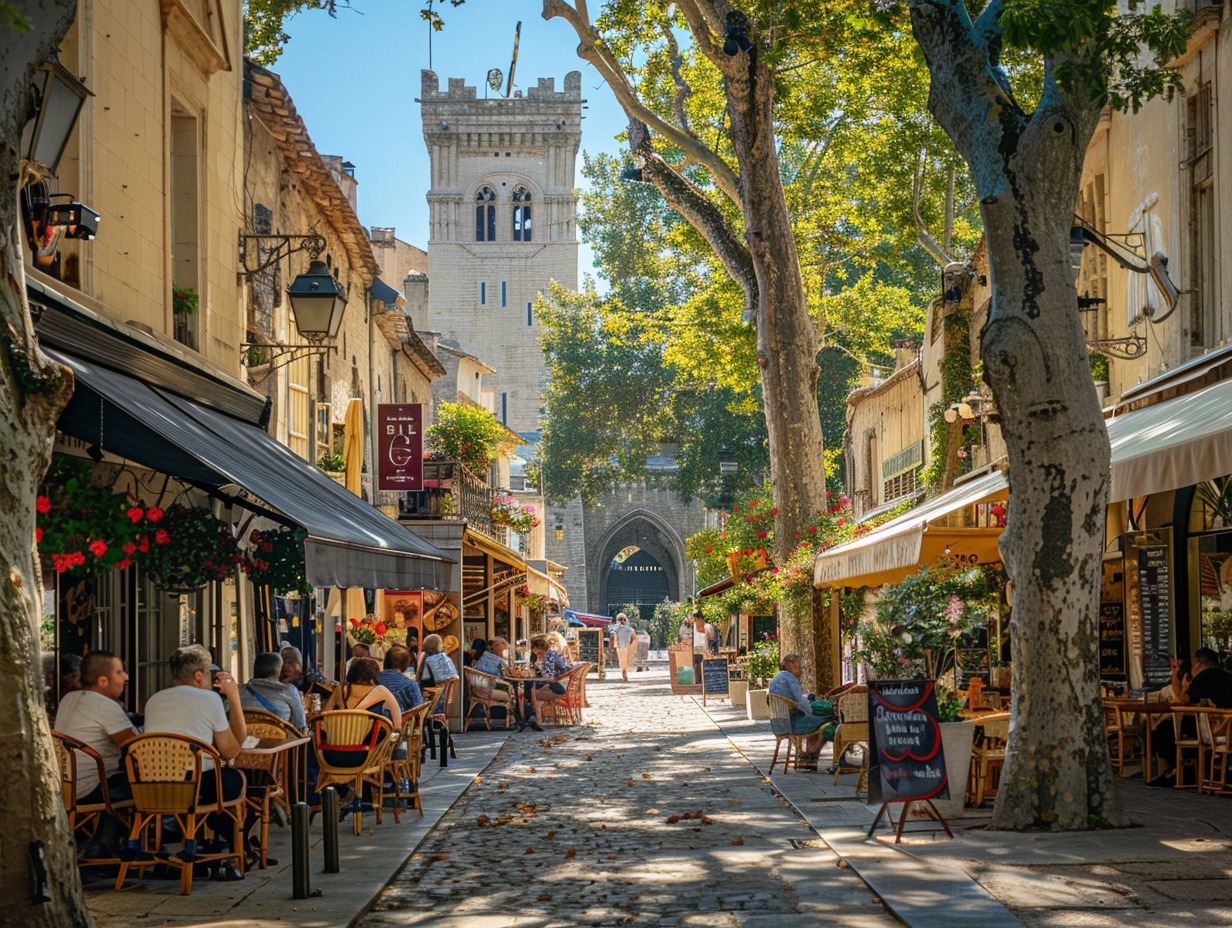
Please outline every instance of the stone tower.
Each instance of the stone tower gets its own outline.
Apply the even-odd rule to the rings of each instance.
[[[430,159],[428,278],[430,282],[427,325],[497,370],[483,382],[492,389],[493,412],[515,432],[538,433],[545,366],[533,304],[551,280],[576,290],[578,277],[578,247],[576,239],[575,161],[581,138],[581,88],[579,71],[566,74],[563,92],[556,92],[553,78],[542,78],[523,95],[482,99],[461,79],[451,78],[443,93],[436,73],[424,69],[420,102],[424,135]]]

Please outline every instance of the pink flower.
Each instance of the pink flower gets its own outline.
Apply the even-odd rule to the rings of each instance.
[[[37,512],[44,514],[50,511],[51,506],[50,501],[47,497],[41,495],[37,497],[36,504],[36,508]]]

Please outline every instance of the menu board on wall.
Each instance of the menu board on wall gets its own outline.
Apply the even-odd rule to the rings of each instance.
[[[1099,633],[1100,647],[1099,662],[1101,678],[1114,677],[1124,677],[1126,670],[1126,625],[1124,604],[1120,602],[1102,602],[1100,606],[1099,619]]]
[[[1138,588],[1143,640],[1143,683],[1149,688],[1163,687],[1171,682],[1171,667],[1168,657],[1171,652],[1172,626],[1172,608],[1168,548],[1165,544],[1139,548],[1138,556]]]

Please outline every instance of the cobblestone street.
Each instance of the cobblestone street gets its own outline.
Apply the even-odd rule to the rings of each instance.
[[[492,764],[442,820],[362,922],[363,928],[391,928],[396,925],[542,928],[579,925],[742,926],[753,928],[829,925],[869,928],[898,925],[851,870],[845,869],[690,698],[673,695],[662,673],[638,675],[626,686],[618,678],[588,683],[587,725],[513,736]]]

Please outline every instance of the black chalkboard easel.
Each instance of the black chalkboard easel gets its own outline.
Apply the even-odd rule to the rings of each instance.
[[[948,836],[953,837],[948,824],[932,803],[932,798],[949,799],[949,787],[940,730],[934,680],[870,680],[868,684],[869,752],[869,802],[881,801],[881,807],[868,833],[870,839],[884,814],[888,817],[890,803],[903,803],[896,831],[896,843],[900,843],[905,820],[913,804],[940,823]],[[965,790],[965,784],[957,784],[957,788]]]
[[[717,658],[713,659],[703,659],[702,666],[703,706],[705,706],[707,697],[728,697],[729,689],[728,662],[726,658]]]
[[[592,670],[597,671],[600,678],[604,678],[603,656],[603,644],[604,634],[602,629],[594,628],[578,629],[577,636],[579,661],[594,664]]]

